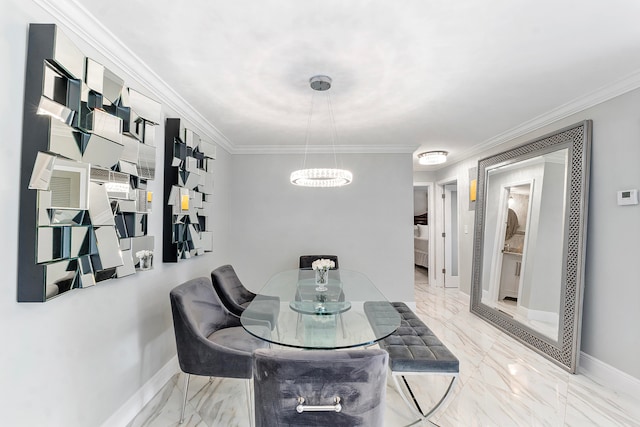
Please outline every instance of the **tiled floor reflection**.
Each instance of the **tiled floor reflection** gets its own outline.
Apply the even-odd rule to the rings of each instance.
[[[460,377],[452,396],[431,421],[439,426],[599,426],[640,426],[640,398],[614,392],[582,375],[572,375],[520,344],[469,312],[469,298],[455,289],[430,288],[427,283],[426,269],[416,268],[416,298],[418,315],[450,349],[460,360]],[[244,380],[191,377],[184,427],[250,426]],[[154,427],[178,426],[184,376],[177,373],[128,426],[135,427],[149,426]],[[393,388],[391,379],[387,388],[387,400],[385,426],[434,425],[426,423],[417,423]],[[445,378],[408,377],[420,403],[425,407],[438,399],[445,386]]]

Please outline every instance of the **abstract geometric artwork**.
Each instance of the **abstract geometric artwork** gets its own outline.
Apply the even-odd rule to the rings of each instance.
[[[216,146],[199,138],[195,132],[182,126],[179,118],[167,118],[165,128],[164,208],[163,247],[163,262],[176,262],[213,251],[213,236],[210,225],[209,214],[212,205],[213,183],[213,162],[216,156]]]
[[[42,302],[75,288],[86,288],[104,280],[134,274],[139,270],[148,269],[153,255],[154,237],[147,235],[148,215],[151,211],[152,194],[147,191],[147,183],[155,177],[156,149],[153,145],[155,128],[161,121],[161,104],[124,85],[124,80],[96,61],[85,56],[55,24],[30,24],[26,76],[21,169],[18,280],[18,302]]]

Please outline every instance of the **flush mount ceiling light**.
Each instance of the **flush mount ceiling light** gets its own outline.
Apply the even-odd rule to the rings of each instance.
[[[305,143],[305,152],[303,165],[303,169],[297,170],[291,173],[290,178],[290,182],[295,185],[309,187],[337,187],[347,185],[351,183],[353,178],[352,173],[347,170],[337,168],[337,159],[335,149],[335,142],[337,133],[330,96],[327,92],[326,96],[329,113],[333,130],[332,135],[332,145],[334,160],[334,168],[306,168],[306,162],[308,149],[309,131],[313,109],[313,95],[309,113]],[[332,79],[329,76],[319,75],[310,78],[309,82],[312,89],[319,92],[324,92],[331,88]]]
[[[424,165],[432,165],[441,164],[445,162],[448,154],[448,152],[444,151],[429,151],[418,154],[418,158],[419,164]]]

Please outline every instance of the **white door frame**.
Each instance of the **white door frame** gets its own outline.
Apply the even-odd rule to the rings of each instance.
[[[435,286],[436,282],[436,267],[434,262],[435,258],[435,217],[436,217],[435,212],[434,198],[435,184],[432,182],[414,182],[413,187],[427,187],[428,222],[429,228],[428,259],[428,278],[430,286]]]
[[[525,226],[525,230],[529,230],[533,202],[532,198],[534,189],[535,179],[527,179],[515,181],[502,185],[500,191],[498,218],[498,225],[494,241],[494,253],[492,257],[493,261],[490,272],[490,283],[488,295],[489,300],[492,304],[499,302],[499,297],[502,268],[504,241],[506,230],[508,207],[508,197],[511,187],[529,185],[530,190],[527,211],[527,220]],[[523,280],[526,267],[526,256],[528,240],[530,233],[527,232],[524,239],[517,301],[517,307],[519,310],[522,299]]]
[[[459,207],[458,186],[457,181],[453,183],[444,184],[444,189],[446,196],[444,200],[445,238],[445,278],[444,287],[459,287],[459,224]],[[455,186],[455,192],[456,196],[455,203],[456,209],[455,218],[451,208],[453,205],[452,195],[453,191],[449,188],[451,186]],[[453,250],[454,246],[457,252],[454,257]],[[453,265],[453,259],[456,259],[456,266]],[[455,276],[452,274],[454,270],[458,273]],[[458,230],[454,233],[454,227]],[[453,239],[455,234],[455,246]]]
[[[433,259],[435,266],[434,270],[435,276],[434,286],[443,287],[445,286],[445,274],[441,272],[445,265],[445,250],[443,238],[441,237],[445,227],[445,220],[443,216],[444,210],[443,198],[440,196],[444,193],[444,185],[455,182],[459,182],[458,176],[452,176],[445,179],[440,180],[436,182],[436,190],[437,196],[434,195],[435,205],[435,228],[434,232],[435,244],[435,256]],[[460,206],[460,197],[458,197],[458,222],[459,224]],[[459,247],[459,240],[458,242],[458,249]]]
[[[491,304],[498,303],[503,260],[503,251],[505,238],[508,209],[508,197],[510,185],[501,185],[498,204],[498,213],[497,217],[498,225],[494,237],[494,245],[493,243],[494,252],[492,255],[492,260],[489,277],[489,288],[488,293]]]

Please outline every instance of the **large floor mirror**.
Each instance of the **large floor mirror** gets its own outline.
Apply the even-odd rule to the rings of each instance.
[[[591,121],[584,121],[504,152],[480,160],[478,164],[478,180],[471,301],[471,311],[573,373],[577,370],[579,349],[584,265],[591,135]]]

